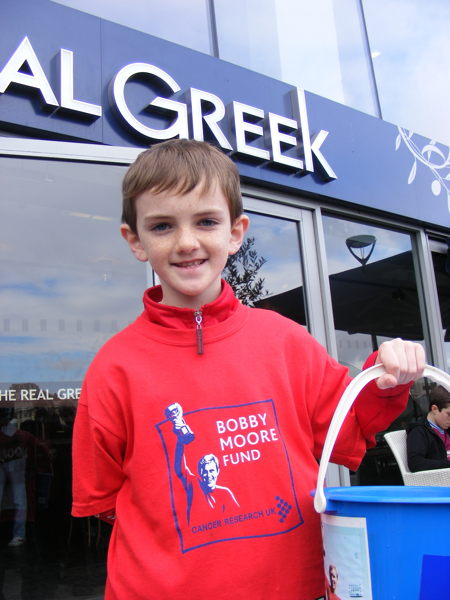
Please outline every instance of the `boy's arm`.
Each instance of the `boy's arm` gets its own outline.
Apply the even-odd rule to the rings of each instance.
[[[109,522],[114,515],[117,494],[123,484],[124,478],[122,467],[124,444],[120,437],[111,433],[90,417],[87,406],[81,397],[78,407],[74,426],[73,441],[73,496],[72,515],[80,517],[95,515],[106,517]]]
[[[379,351],[370,355],[363,367],[365,369],[375,364],[382,364],[387,372],[376,380],[369,383],[360,393],[354,404],[356,415],[369,447],[375,445],[375,435],[380,431],[384,431],[392,422],[406,407],[409,395],[409,391],[414,381],[422,377],[425,361],[425,355],[423,349],[419,344],[399,339],[394,339],[380,345]]]
[[[414,381],[422,376],[425,363],[425,357],[423,349],[419,344],[398,339],[381,344],[379,350],[370,355],[363,367],[365,369],[375,364],[383,364],[387,372],[383,376],[365,386],[356,399],[349,414],[345,420],[332,455],[332,461],[347,466],[353,470],[357,469],[366,449],[376,445],[376,434],[387,429],[394,420],[405,410],[408,400],[410,387]],[[355,452],[348,454],[348,440],[353,437]],[[353,428],[357,423],[358,429]]]
[[[401,414],[406,407],[412,380],[421,376],[425,362],[423,350],[419,345],[401,340],[392,340],[381,345],[379,351],[370,355],[363,367],[365,369],[378,363],[384,364],[388,376],[383,376],[365,386],[356,399],[343,424],[332,453],[331,462],[344,465],[353,470],[357,469],[367,448],[376,445],[376,434],[387,429],[392,422]],[[329,426],[324,403],[328,404],[327,398],[332,399],[330,409],[334,411],[339,398],[348,382],[341,381],[342,387],[329,373],[338,371],[342,367],[336,363],[322,378],[320,405],[323,409],[315,414],[315,428],[317,433],[317,419],[320,418],[319,427],[327,429],[316,438],[316,457],[320,457],[325,434]],[[400,385],[393,383],[398,381]],[[335,389],[333,393],[331,386]]]

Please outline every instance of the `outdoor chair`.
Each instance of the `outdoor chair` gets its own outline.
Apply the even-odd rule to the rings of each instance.
[[[411,472],[408,467],[407,458],[406,439],[407,435],[405,430],[399,430],[385,433],[384,437],[390,448],[398,464],[405,486],[438,486],[443,487],[450,486],[450,468],[430,470],[415,472]]]

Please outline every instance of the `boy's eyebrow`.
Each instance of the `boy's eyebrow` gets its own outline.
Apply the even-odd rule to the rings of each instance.
[[[211,207],[195,213],[194,214],[193,216],[197,216],[199,217],[209,215],[219,215],[227,212],[226,211],[226,210],[220,207]]]
[[[193,213],[192,217],[202,217],[210,215],[216,215],[218,216],[227,211],[219,207],[212,207]],[[169,220],[174,218],[173,215],[163,214],[151,214],[143,217],[144,222],[158,220]]]
[[[156,215],[148,215],[143,217],[144,222],[156,220],[167,220],[171,218],[170,215],[158,214],[154,214]]]

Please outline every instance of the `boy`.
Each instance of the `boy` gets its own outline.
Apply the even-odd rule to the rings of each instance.
[[[450,392],[441,386],[437,385],[430,392],[429,412],[424,420],[409,425],[407,436],[407,448],[408,466],[412,472],[446,468],[450,468]]]
[[[314,511],[310,491],[315,488],[320,455],[332,414],[349,380],[347,370],[331,358],[303,327],[270,311],[243,306],[220,276],[228,256],[238,251],[248,227],[248,217],[243,215],[238,172],[232,161],[217,149],[202,141],[170,140],[143,152],[128,170],[123,183],[123,236],[138,260],[150,262],[162,284],[144,292],[144,314],[103,346],[88,370],[78,408],[74,434],[74,516],[115,516],[109,551],[106,596],[107,600],[201,600],[222,599],[315,600],[325,595],[319,517]],[[367,363],[382,362],[388,372],[363,390],[347,418],[332,457],[334,461],[355,470],[377,431],[385,429],[406,405],[410,381],[420,377],[425,364],[422,346],[398,339],[383,344]]]

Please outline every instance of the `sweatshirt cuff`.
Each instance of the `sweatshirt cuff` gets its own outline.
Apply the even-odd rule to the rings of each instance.
[[[400,384],[394,387],[385,389],[380,389],[376,383],[376,378],[368,383],[366,387],[373,393],[380,397],[388,398],[389,397],[397,397],[401,395],[405,392],[410,390],[414,382],[412,381],[408,383],[404,384]],[[375,350],[366,360],[363,366],[363,371],[375,365],[378,354]]]
[[[372,380],[362,389],[354,403],[354,408],[356,417],[368,447],[372,447],[376,445],[376,434],[389,428],[391,424],[406,408],[409,396],[409,391],[413,382],[396,386],[392,388],[384,389],[377,388],[376,380]],[[373,352],[364,364],[364,370],[376,363],[377,352]]]

